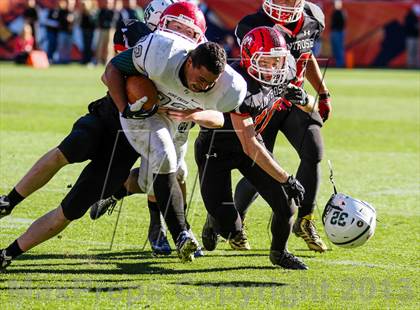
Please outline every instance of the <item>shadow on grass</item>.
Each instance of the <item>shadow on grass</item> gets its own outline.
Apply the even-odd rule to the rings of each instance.
[[[19,258],[19,260],[37,260],[60,259],[73,259],[88,260],[93,259],[98,260],[121,259],[137,258],[141,259],[148,258],[153,258],[150,251],[120,251],[118,252],[111,252],[92,254],[46,254],[26,253]]]
[[[156,262],[141,262],[139,263],[117,263],[117,268],[111,269],[85,268],[77,268],[71,269],[59,268],[53,269],[43,268],[18,268],[9,267],[6,272],[9,274],[31,274],[35,273],[42,274],[69,274],[80,275],[84,274],[89,275],[131,275],[150,274],[157,275],[155,274],[169,275],[190,274],[194,274],[214,272],[219,272],[241,270],[263,270],[261,269],[270,270],[276,267],[249,266],[227,267],[223,267],[199,269],[171,269],[155,266]],[[189,265],[193,268],[194,268],[194,265]],[[15,266],[19,267],[19,265]]]
[[[177,282],[172,284],[190,286],[211,287],[254,287],[252,288],[258,287],[262,288],[267,287],[278,287],[287,285],[289,284],[283,283],[271,282],[267,282],[245,281],[235,281],[203,282],[199,281],[201,282]]]
[[[66,291],[69,290],[91,292],[113,292],[126,290],[133,289],[139,289],[141,286],[103,286],[99,287],[79,286],[69,286],[65,287],[49,286],[13,286],[11,287],[0,287],[0,291],[21,290],[27,291],[34,290],[62,290]]]
[[[36,286],[30,284],[36,281],[32,280],[26,280],[28,281],[16,282],[11,282],[9,286],[5,287],[0,287],[0,291],[15,292],[19,293],[24,292],[27,294],[32,291],[52,291],[59,295],[61,294],[56,292],[62,292],[61,295],[68,293],[73,296],[75,293],[80,294],[84,292],[89,293],[109,293],[122,292],[128,290],[139,290],[144,291],[145,288],[143,284],[123,286],[118,285],[117,283],[109,285],[102,286],[94,281],[67,281],[73,283],[73,285],[68,284],[64,286],[56,285],[50,286],[46,285]],[[175,286],[190,286],[199,287],[222,288],[269,288],[286,286],[286,283],[247,281],[227,281],[209,282],[201,281],[199,282],[172,282],[171,284]]]
[[[196,264],[181,264],[175,255],[159,258],[151,257],[150,252],[132,251],[122,251],[118,252],[100,253],[95,255],[85,254],[71,254],[67,255],[51,254],[26,254],[16,260],[16,263],[11,265],[6,272],[9,274],[69,274],[80,275],[84,274],[91,275],[128,275],[151,274],[173,275],[184,274],[193,274],[239,270],[266,269],[270,270],[275,267],[266,267],[250,265],[226,267],[220,267],[200,269],[200,266]],[[168,264],[175,264],[177,267],[164,268]],[[208,256],[199,260],[205,259],[212,260],[212,256]],[[124,260],[134,260],[134,262],[121,262]],[[53,262],[49,263],[48,260],[58,260],[58,262]],[[178,269],[180,267],[185,269]]]

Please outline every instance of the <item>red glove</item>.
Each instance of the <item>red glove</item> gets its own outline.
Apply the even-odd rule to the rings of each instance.
[[[330,95],[328,92],[327,93],[319,94],[318,105],[319,114],[324,122],[328,119],[330,114],[332,110]]]

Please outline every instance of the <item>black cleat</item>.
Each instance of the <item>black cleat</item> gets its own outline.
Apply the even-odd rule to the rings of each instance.
[[[291,253],[285,250],[286,251],[277,251],[271,250],[270,253],[269,258],[273,265],[281,267],[285,269],[300,270],[307,270],[308,268],[302,261]]]
[[[1,195],[3,196],[0,196],[0,219],[10,214],[11,213],[10,204],[9,198],[5,195]]]
[[[108,215],[111,215],[118,201],[118,200],[111,196],[111,197],[103,199],[100,200],[93,204],[90,209],[90,216],[92,220],[94,220],[98,219],[102,216],[108,211]]]
[[[1,249],[0,252],[0,271],[2,271],[6,269],[11,263],[12,261],[12,257],[6,255],[6,251],[5,249]]]
[[[202,240],[204,248],[208,251],[212,251],[216,248],[218,241],[218,234],[213,230],[212,223],[211,215],[207,214],[206,221],[203,227],[202,232]]]

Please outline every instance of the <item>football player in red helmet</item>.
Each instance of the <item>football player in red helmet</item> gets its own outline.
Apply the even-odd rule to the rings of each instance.
[[[280,131],[285,135],[297,152],[301,161],[296,174],[297,178],[305,188],[306,192],[305,198],[301,203],[293,230],[296,235],[304,239],[310,249],[319,252],[325,252],[327,248],[317,232],[313,216],[320,179],[320,164],[323,153],[323,142],[320,128],[330,115],[331,109],[329,92],[318,65],[316,58],[312,53],[312,49],[324,28],[324,16],[320,8],[312,3],[301,0],[264,0],[261,9],[256,13],[244,17],[238,24],[235,31],[238,41],[242,41],[247,32],[251,29],[261,26],[275,27],[283,36],[290,51],[296,62],[296,77],[292,83],[302,87],[305,76],[318,94],[318,110],[306,110],[300,106],[291,106],[288,110],[276,111],[262,134],[266,145],[269,150],[273,150],[277,134]],[[236,207],[244,220],[248,208],[257,195],[256,190],[243,178],[236,187],[235,198]]]
[[[283,84],[286,79],[288,70],[288,65],[287,56],[289,55],[284,38],[280,36],[277,38],[272,38],[271,33],[261,26],[260,29],[256,29],[243,40],[241,47],[241,65],[247,69],[247,73],[259,82],[264,84],[273,85]]]
[[[139,40],[155,30],[165,31],[174,33],[194,43],[201,43],[206,41],[204,34],[206,30],[206,23],[202,11],[194,4],[190,2],[179,2],[176,0],[152,0],[146,8],[145,19],[145,23],[134,19],[129,19],[118,22],[114,38],[114,49],[116,53],[123,51],[136,45]]]
[[[195,43],[199,43],[203,42],[206,29],[206,21],[203,12],[198,7],[198,6],[190,2],[177,2],[167,7],[162,13],[159,24],[157,28],[159,30],[175,33]]]
[[[305,0],[264,0],[262,7],[265,13],[269,16],[274,20],[281,23],[290,23],[298,21],[301,17],[303,12]]]
[[[288,83],[295,77],[295,64],[287,49],[285,41],[280,32],[271,27],[258,27],[246,34],[241,45],[241,61],[231,65],[247,81],[247,94],[241,105],[229,114],[224,114],[225,120],[223,128],[201,130],[195,144],[196,162],[198,166],[202,198],[209,215],[203,228],[202,240],[206,250],[211,251],[216,248],[219,234],[228,240],[231,247],[236,250],[250,250],[242,224],[241,218],[233,203],[231,171],[237,169],[255,186],[262,197],[272,208],[274,215],[271,225],[272,239],[270,251],[270,259],[273,264],[288,269],[307,269],[306,265],[299,259],[287,251],[287,241],[291,232],[292,218],[295,208],[293,200],[300,201],[304,196],[304,189],[297,179],[287,173],[274,159],[265,146],[259,134],[269,122],[274,111],[286,109],[287,104],[307,105],[308,97],[304,90]]]

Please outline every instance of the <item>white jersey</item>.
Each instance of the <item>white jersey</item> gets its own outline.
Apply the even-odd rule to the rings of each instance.
[[[224,112],[229,112],[233,110],[242,103],[245,97],[247,88],[246,83],[242,76],[235,71],[228,65],[213,88],[206,92],[193,92],[183,85],[179,76],[181,68],[187,58],[188,52],[196,47],[194,44],[186,40],[175,34],[164,32],[153,33],[141,39],[133,49],[133,62],[136,68],[139,72],[148,76],[155,84],[159,93],[159,106],[175,109],[185,110],[199,108],[205,110],[209,109]]]
[[[174,109],[185,110],[199,108],[205,110],[215,110],[221,112],[229,112],[235,110],[237,106],[241,104],[245,97],[247,90],[247,86],[243,77],[227,65],[214,87],[205,92],[194,93],[182,84],[179,73],[188,56],[188,52],[196,47],[193,43],[171,33],[162,32],[151,34],[141,39],[133,49],[133,64],[139,72],[148,76],[155,84],[159,93],[159,106]],[[184,157],[188,134],[191,124],[187,122],[180,122],[172,120],[164,114],[157,113],[152,116],[142,120],[120,118],[122,127],[129,142],[148,164],[149,168],[142,178],[150,184],[154,183],[151,180],[153,174],[177,172],[182,164]],[[142,187],[149,192],[147,186]]]

